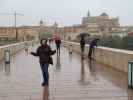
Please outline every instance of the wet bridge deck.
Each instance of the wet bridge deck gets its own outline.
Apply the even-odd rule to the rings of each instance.
[[[65,48],[62,48],[60,57],[55,54],[53,57],[54,59],[54,65],[49,67],[50,81],[49,96],[49,100],[132,100],[132,91],[127,89],[127,83],[126,79],[127,75],[105,66],[94,62],[90,65],[87,59],[82,60],[79,54],[73,53],[72,55],[67,52],[69,51]],[[40,69],[38,61],[38,58],[36,58],[22,51],[23,52],[19,52],[16,56],[12,57],[11,65],[6,67],[1,62],[0,69],[0,100],[42,100],[43,94],[43,89],[41,86],[41,82],[42,78]],[[30,48],[33,50],[36,48]]]

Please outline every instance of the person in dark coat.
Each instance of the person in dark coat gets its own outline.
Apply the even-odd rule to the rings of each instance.
[[[85,42],[84,37],[81,37],[80,44],[82,54],[84,51],[85,46]]]
[[[57,50],[57,55],[59,53],[60,55],[60,50],[61,40],[59,38],[55,40],[55,42]]]
[[[47,44],[47,39],[42,39],[40,42],[41,45],[37,48],[36,52],[32,52],[30,53],[34,56],[38,56],[39,58],[39,60],[42,72],[43,77],[43,81],[42,86],[48,86],[49,84],[49,75],[48,70],[49,64],[53,64],[53,60],[51,56],[52,55],[56,53],[56,50],[51,50],[50,46]]]
[[[28,55],[28,43],[25,43],[25,48],[24,46],[25,50],[25,51]]]
[[[89,48],[88,58],[91,60],[92,60],[92,54],[94,54],[94,50],[96,46],[97,48],[97,44],[99,40],[100,41],[99,39],[96,39],[92,40],[90,44],[88,45],[90,45]]]

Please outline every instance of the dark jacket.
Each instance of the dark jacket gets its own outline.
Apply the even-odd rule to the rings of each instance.
[[[61,41],[62,40],[59,39],[55,40],[55,41],[57,48],[60,48]]]
[[[85,45],[85,41],[86,40],[82,39],[81,38],[80,43],[81,48],[83,48]]]
[[[44,63],[53,64],[53,61],[51,55],[55,54],[57,52],[55,50],[51,50],[50,46],[46,45],[44,46],[42,45],[38,47],[36,53],[32,52],[30,53],[34,56],[39,56],[40,65],[41,64],[46,64]]]
[[[98,47],[97,46],[97,42],[98,44],[99,39],[94,39],[90,44],[90,48]]]

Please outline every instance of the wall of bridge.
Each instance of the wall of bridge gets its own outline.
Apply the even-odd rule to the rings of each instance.
[[[128,61],[132,61],[133,59],[133,51],[122,50],[120,49],[116,49],[104,47],[97,47],[95,50],[94,58],[97,62],[107,65],[109,67],[111,67],[116,69],[120,71],[127,72],[128,70]],[[69,47],[70,47],[71,44],[72,46],[73,51],[80,53],[81,53],[80,46],[80,44],[78,43],[64,41],[64,46]],[[87,45],[86,44],[85,49],[84,55],[87,57],[89,49],[89,45]]]
[[[0,60],[3,60],[4,58],[5,49],[6,50],[10,50],[10,54],[13,55],[22,50],[25,48],[25,43],[29,44],[27,45],[32,45],[33,42],[35,43],[35,41],[25,41],[26,42],[22,42],[8,45],[2,46],[0,46]]]

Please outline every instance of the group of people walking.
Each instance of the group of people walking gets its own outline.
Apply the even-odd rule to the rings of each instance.
[[[49,64],[52,64],[53,66],[53,62],[52,55],[54,55],[57,51],[57,55],[60,54],[60,49],[61,41],[60,39],[56,39],[55,42],[56,46],[56,50],[52,50],[48,43],[48,40],[46,39],[41,39],[40,44],[41,45],[37,48],[36,52],[31,52],[32,55],[40,58],[39,59],[39,60],[42,72],[43,78],[42,86],[48,86],[49,84],[49,75],[48,70]],[[89,48],[88,57],[91,61],[92,59],[92,54],[94,54],[94,50],[96,46],[97,48],[97,44],[99,40],[97,37],[96,39],[92,40],[89,45]],[[80,44],[82,56],[83,56],[83,55],[85,48],[85,39],[82,37],[80,41]]]
[[[60,55],[60,51],[61,41],[60,39],[56,39],[55,42],[56,46],[56,50],[52,50],[49,44],[48,43],[48,39],[41,39],[40,44],[41,45],[37,48],[36,52],[31,52],[31,56],[32,55],[36,57],[39,57],[39,61],[42,72],[43,79],[42,86],[46,88],[47,90],[49,87],[49,74],[48,69],[50,64],[54,65],[53,64],[53,60],[52,57],[56,52],[58,56],[59,53]],[[97,41],[98,43],[99,39],[93,39],[95,40],[91,41],[90,46],[88,47],[90,47],[88,55],[88,56],[91,61],[92,57],[91,58],[92,54],[93,52],[94,54],[94,49],[96,45],[97,47]],[[84,38],[81,38],[80,44],[82,53],[82,55],[85,49],[85,42]]]
[[[89,48],[88,57],[90,60],[91,62],[92,59],[92,55],[94,54],[94,50],[96,46],[97,47],[98,40],[99,41],[101,40],[97,38],[93,40],[92,40],[89,45]],[[82,56],[83,58],[83,55],[85,47],[85,39],[82,37],[80,41],[80,44]]]

